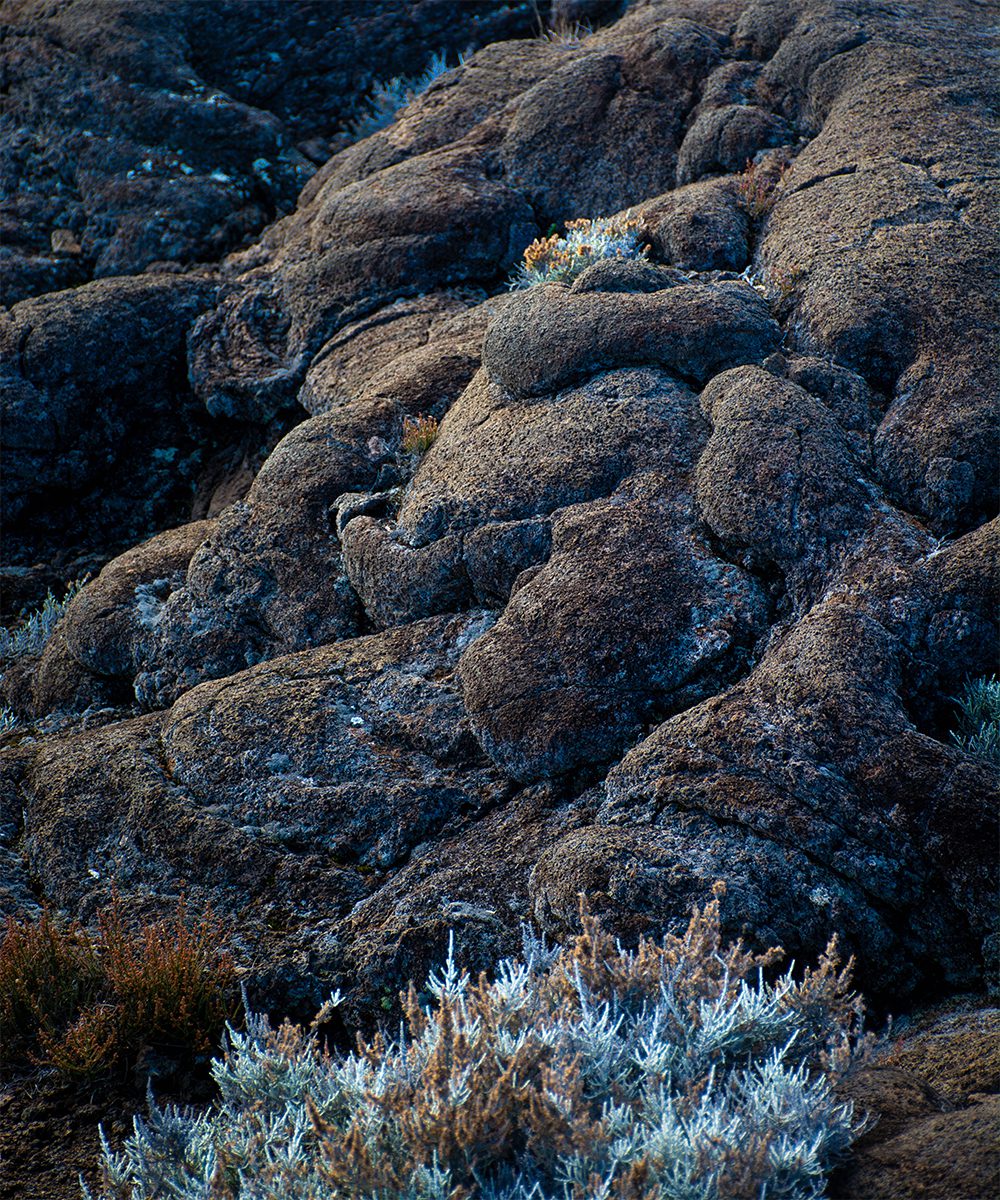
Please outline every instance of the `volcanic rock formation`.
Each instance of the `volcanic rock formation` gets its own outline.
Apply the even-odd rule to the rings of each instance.
[[[914,0],[899,6],[819,0],[650,0],[578,10],[609,25],[561,39],[495,40],[526,29],[517,6],[419,3],[420,44],[394,27],[396,4],[373,5],[370,26],[343,6],[295,4],[285,46],[269,49],[274,5],[261,4],[228,54],[237,4],[210,30],[200,4],[121,6],[110,34],[82,20],[92,4],[13,4],[17,33],[4,51],[20,119],[73,79],[63,133],[6,140],[4,172],[23,183],[10,215],[22,232],[6,246],[11,307],[1,319],[10,529],[24,566],[77,537],[108,563],[74,600],[41,657],[8,670],[4,696],[28,724],[6,741],[0,799],[4,907],[22,913],[42,898],[86,919],[115,887],[135,913],[155,913],[180,892],[235,921],[238,953],[254,1001],[303,1012],[339,985],[357,1019],[439,955],[452,928],[471,968],[513,948],[524,919],[559,937],[573,926],[579,892],[625,939],[673,925],[722,878],[728,931],[811,957],[837,929],[869,995],[891,1004],[981,986],[995,939],[996,769],[948,740],[952,698],[967,678],[992,673],[997,645],[996,304],[996,79],[987,8],[962,0]],[[442,76],[384,129],[327,157],[307,140],[345,128],[372,73],[323,50],[345,38],[345,20],[368,47],[393,29],[378,69],[420,69],[425,50],[489,43]],[[632,210],[648,257],[597,264],[574,281],[507,290],[525,246],[556,222]],[[405,419],[439,417],[439,437],[423,456],[401,445]],[[164,141],[174,113],[187,142],[175,172]]]

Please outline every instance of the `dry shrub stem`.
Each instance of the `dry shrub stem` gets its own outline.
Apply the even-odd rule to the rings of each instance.
[[[841,969],[832,942],[816,967],[797,978],[790,971],[767,983],[781,951],[754,952],[722,941],[718,891],[681,934],[626,950],[582,906],[580,935],[562,950],[551,950],[526,932],[524,959],[505,960],[475,981],[457,968],[452,952],[423,995],[412,986],[402,999],[404,1016],[398,1040],[378,1035],[345,1058],[333,1058],[306,1030],[250,1016],[246,1033],[231,1032],[226,1053],[212,1068],[221,1096],[213,1110],[198,1115],[154,1107],[119,1154],[105,1151],[103,1199],[139,1200],[152,1195],[281,1196],[283,1200],[323,1200],[349,1196],[383,1200],[610,1200],[813,1200],[823,1194],[825,1175],[864,1125],[833,1093],[834,1080],[864,1051],[861,1002],[849,989],[850,964]]]
[[[19,924],[9,917],[0,946],[0,1071],[30,1066],[52,1067],[70,1078],[89,1079],[134,1068],[149,1049],[184,1061],[206,1056],[217,1041],[227,1019],[234,1015],[235,967],[222,945],[222,931],[211,915],[192,920],[182,900],[174,917],[134,930],[127,923],[123,903],[117,897],[99,917],[96,937],[74,923],[62,925],[47,911],[33,924]]]

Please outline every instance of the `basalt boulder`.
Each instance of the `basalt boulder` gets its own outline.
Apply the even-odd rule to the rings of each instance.
[[[435,53],[453,61],[470,47],[528,34],[549,7],[524,4],[393,0],[327,5],[307,0],[203,3],[145,4],[17,0],[5,5],[2,53],[7,108],[0,136],[0,177],[4,178],[2,296],[5,304],[105,276],[138,273],[154,262],[214,261],[252,239],[275,217],[292,209],[299,191],[338,143],[350,142],[353,122],[370,116],[368,96],[376,80],[420,76]]]
[[[19,905],[29,877],[50,900],[87,920],[116,885],[140,917],[162,910],[181,891],[233,918],[236,953],[256,996],[297,1012],[341,984],[354,1018],[372,1021],[457,929],[476,967],[514,946],[524,916],[557,938],[575,929],[579,891],[626,941],[676,925],[724,879],[726,931],[812,959],[836,930],[873,1002],[895,1009],[936,992],[981,989],[995,942],[996,767],[955,738],[961,688],[994,671],[997,636],[995,401],[988,350],[996,332],[993,138],[986,115],[996,100],[985,13],[958,0],[905,6],[649,0],[602,29],[493,45],[448,72],[382,130],[332,155],[299,193],[266,200],[287,213],[218,267],[105,280],[29,303],[59,324],[58,349],[78,323],[101,325],[104,351],[31,358],[39,324],[16,308],[6,322],[17,417],[41,431],[15,446],[28,503],[63,446],[77,488],[93,487],[100,453],[144,472],[152,459],[103,431],[134,413],[136,440],[147,435],[146,404],[169,421],[197,412],[228,450],[252,433],[268,452],[252,483],[181,547],[131,548],[192,512],[143,530],[71,610],[46,653],[49,714],[5,738],[4,849],[27,865],[3,894]],[[635,221],[636,253],[533,288],[508,287],[526,245],[571,218],[619,215]],[[936,1110],[913,1080],[899,1093],[920,1119],[955,1118],[977,1140],[984,1109]],[[137,706],[95,713],[99,688],[133,688]],[[403,435],[423,415],[424,442]]]

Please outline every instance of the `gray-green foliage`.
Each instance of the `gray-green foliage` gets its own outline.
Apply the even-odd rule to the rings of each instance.
[[[365,105],[367,110],[350,124],[350,133],[358,140],[369,136],[388,126],[400,110],[425,91],[439,77],[448,70],[447,55],[443,52],[434,55],[425,70],[416,77],[396,77],[375,83]]]
[[[636,221],[628,213],[619,216],[575,219],[565,222],[565,235],[552,234],[534,241],[525,249],[522,262],[516,269],[509,285],[512,289],[524,289],[544,283],[571,283],[585,270],[600,260],[609,258],[642,259],[646,254]]]
[[[42,653],[56,625],[63,615],[68,605],[84,584],[86,580],[78,580],[70,584],[62,599],[57,599],[50,589],[41,608],[23,618],[19,624],[11,630],[0,628],[0,660],[28,656],[36,656]]]
[[[207,1113],[152,1107],[119,1153],[104,1145],[102,1200],[208,1200],[226,1195],[246,1200],[449,1200],[457,1190],[487,1200],[608,1200],[629,1177],[647,1200],[723,1200],[736,1193],[774,1200],[819,1200],[829,1168],[865,1125],[834,1094],[834,1075],[857,1053],[861,1009],[831,957],[797,983],[790,972],[768,984],[757,960],[737,947],[718,952],[717,906],[694,917],[687,936],[626,952],[590,927],[572,948],[557,952],[526,936],[523,958],[499,962],[492,979],[475,983],[449,959],[427,983],[427,1006],[411,991],[399,1038],[338,1059],[322,1052],[314,1037],[288,1024],[275,1030],[264,1017],[250,1016],[245,1033],[230,1029],[225,1052],[212,1066],[220,1097]]]
[[[1000,767],[1000,682],[995,675],[974,680],[966,685],[958,699],[958,718],[957,727],[951,734],[953,742],[967,753],[983,758]]]

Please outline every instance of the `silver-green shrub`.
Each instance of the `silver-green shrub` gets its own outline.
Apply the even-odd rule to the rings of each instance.
[[[349,130],[352,136],[358,140],[369,136],[388,126],[399,111],[428,89],[432,83],[449,69],[446,54],[442,52],[434,55],[425,70],[416,77],[396,77],[375,83],[365,103],[366,111],[351,123]]]
[[[950,733],[953,743],[969,754],[980,757],[1000,767],[1000,681],[994,676],[976,679],[967,684],[958,698],[958,727]]]
[[[49,591],[41,608],[28,615],[13,629],[0,628],[0,660],[28,656],[36,656],[42,653],[55,627],[73,598],[80,590],[87,580],[78,580],[70,584],[61,600]]]
[[[521,289],[549,282],[570,283],[588,267],[605,258],[644,258],[646,251],[639,234],[637,222],[626,214],[622,216],[589,219],[583,218],[567,221],[565,225],[566,233],[562,236],[555,234],[534,241],[525,249],[522,262],[515,271],[510,284],[511,289]]]
[[[398,1039],[376,1040],[344,1058],[326,1054],[313,1036],[287,1024],[275,1029],[263,1017],[251,1017],[244,1032],[229,1030],[227,1048],[213,1066],[220,1097],[205,1114],[153,1106],[119,1153],[103,1146],[103,1200],[205,1200],[234,1196],[244,1200],[450,1200],[457,1195],[493,1200],[608,1200],[612,1195],[665,1200],[724,1200],[731,1196],[808,1200],[824,1195],[827,1172],[865,1125],[833,1092],[836,1078],[859,1054],[861,1007],[830,949],[816,970],[767,982],[763,974],[776,955],[749,955],[740,944],[721,950],[717,901],[712,901],[681,936],[623,951],[584,913],[584,934],[557,952],[526,936],[523,958],[500,961],[493,976],[474,980],[456,967],[453,954],[428,981],[426,998],[410,988]]]

